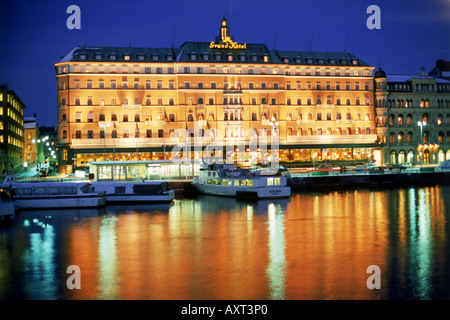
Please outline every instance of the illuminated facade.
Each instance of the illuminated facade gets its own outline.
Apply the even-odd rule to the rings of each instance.
[[[13,172],[13,168],[23,164],[24,157],[24,110],[25,106],[23,103],[13,90],[9,90],[5,87],[0,87],[0,173],[3,173],[7,171]]]
[[[205,146],[222,136],[223,145],[229,142],[248,142],[251,137],[278,135],[280,143],[279,161],[286,162],[310,163],[314,161],[365,161],[374,156],[374,150],[380,147],[376,140],[373,83],[374,68],[347,52],[315,52],[270,50],[263,44],[236,43],[230,36],[227,21],[222,19],[219,36],[214,42],[186,42],[178,48],[153,48],[77,47],[55,65],[58,97],[58,133],[61,169],[72,171],[72,165],[83,166],[89,161],[114,160],[152,160],[170,159],[172,148],[189,137]],[[191,158],[201,158],[192,148]],[[188,136],[179,133],[186,131]]]
[[[450,80],[430,76],[423,71],[416,75],[387,75],[380,69],[375,74],[376,118],[377,132],[380,140],[384,145],[382,154],[383,162],[398,164],[409,162],[415,164],[433,164],[450,159]]]

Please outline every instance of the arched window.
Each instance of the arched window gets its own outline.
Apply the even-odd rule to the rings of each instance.
[[[437,124],[438,126],[442,125],[443,121],[443,115],[441,114],[439,114],[437,120]]]
[[[408,153],[407,158],[407,162],[409,163],[413,163],[414,155],[414,151],[412,150],[411,149]]]
[[[413,141],[413,134],[410,130],[407,135],[407,143],[412,143]]]
[[[420,108],[426,107],[425,106],[425,101],[423,100],[421,100],[420,104]]]
[[[390,156],[390,163],[393,164],[397,164],[397,152],[395,151],[391,151]]]
[[[407,116],[407,125],[412,125],[412,116],[413,115],[409,114]]]
[[[438,141],[439,143],[443,143],[444,139],[444,132],[440,131],[438,134]]]
[[[430,107],[430,103],[429,100],[426,100],[425,103],[425,108],[429,108]]]
[[[391,113],[390,118],[389,125],[394,125],[394,115],[392,114]]]
[[[398,159],[398,163],[401,164],[406,162],[406,154],[404,150],[402,150],[399,152]]]
[[[429,115],[426,113],[423,114],[422,123],[425,125],[429,123]]]
[[[399,114],[397,120],[398,125],[403,125],[403,115],[401,114]]]
[[[392,132],[390,134],[390,143],[395,143],[395,134],[396,133]]]
[[[426,130],[423,134],[423,143],[429,143],[430,141],[430,133],[427,131]]]
[[[400,131],[397,137],[398,138],[398,142],[401,143],[405,142],[404,141],[404,133],[401,131]]]

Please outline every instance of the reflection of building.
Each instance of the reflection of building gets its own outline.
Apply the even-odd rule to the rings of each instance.
[[[24,110],[25,106],[13,90],[9,90],[5,87],[0,87],[0,174],[5,170],[10,170],[17,166],[22,165],[24,154]]]
[[[350,53],[269,50],[265,44],[236,43],[230,38],[227,21],[223,18],[219,38],[214,42],[186,42],[179,48],[151,48],[77,47],[56,64],[58,99],[58,132],[61,160],[68,170],[71,165],[84,166],[88,161],[103,160],[169,159],[171,148],[190,137],[203,140],[203,146],[210,144],[219,135],[224,138],[224,143],[246,141],[251,137],[280,136],[280,160],[310,163],[315,160],[364,160],[370,158],[377,147],[374,119],[373,68]],[[166,157],[163,153],[163,144],[168,147]],[[191,153],[192,158],[202,156]]]
[[[380,69],[375,75],[376,123],[379,140],[385,143],[383,150],[383,161],[394,164],[406,162],[417,163],[436,163],[446,160],[450,160],[450,81],[430,76],[423,71],[416,75],[387,75]]]

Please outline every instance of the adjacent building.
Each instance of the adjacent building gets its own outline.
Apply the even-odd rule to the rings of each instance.
[[[260,160],[260,152],[248,148],[249,140],[277,137],[279,141],[279,161],[311,165],[314,161],[347,162],[352,163],[381,158],[381,147],[376,135],[373,78],[374,68],[349,52],[272,51],[264,44],[237,43],[230,36],[228,23],[225,17],[221,22],[218,38],[209,42],[186,42],[177,48],[76,47],[55,65],[58,99],[58,140],[61,171],[69,172],[92,161],[158,160],[170,159],[173,147],[190,140],[204,147],[211,144],[222,147],[215,155],[228,157],[239,151],[238,146],[245,145],[246,159],[256,162]],[[181,155],[193,159],[202,157],[202,152],[193,148]],[[227,153],[224,145],[235,144],[236,149]]]
[[[0,87],[0,173],[13,172],[15,167],[23,164],[24,158],[24,110],[26,106],[24,104],[13,90],[10,90],[5,87]]]
[[[36,114],[32,117],[24,117],[24,145],[25,143],[24,152],[24,161],[28,163],[33,162],[42,161],[42,147],[40,143],[40,139],[38,123]]]
[[[425,72],[423,68],[418,74],[408,75],[387,75],[381,68],[375,74],[376,122],[378,139],[383,145],[382,157],[383,163],[399,164],[407,162],[414,164],[436,164],[441,161],[450,160],[450,80],[438,77],[446,74],[439,73],[432,76]]]

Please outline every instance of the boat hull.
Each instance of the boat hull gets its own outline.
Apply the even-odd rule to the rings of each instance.
[[[16,210],[27,209],[51,209],[74,208],[87,208],[100,207],[106,205],[106,197],[104,196],[88,195],[90,196],[63,197],[48,197],[48,196],[40,198],[36,197],[14,197],[14,205]]]
[[[136,194],[107,194],[106,201],[107,204],[126,203],[169,203],[174,199],[175,195],[174,191],[170,190],[167,194],[156,195]]]
[[[257,187],[251,188],[247,187],[243,188],[232,188],[224,186],[212,185],[207,185],[196,183],[193,184],[201,194],[212,195],[221,196],[242,198],[263,199],[267,199],[286,198],[291,195],[291,191],[290,187],[276,187],[272,188],[268,187]]]

